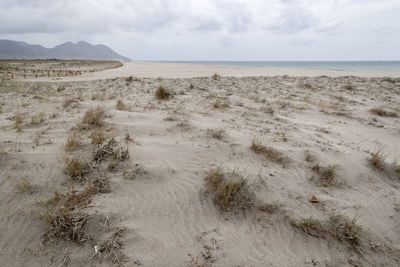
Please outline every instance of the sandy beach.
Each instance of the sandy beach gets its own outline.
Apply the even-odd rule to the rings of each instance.
[[[400,257],[400,73],[359,72],[256,67],[200,65],[178,63],[124,62],[122,67],[64,77],[14,78],[0,77],[0,266],[378,266],[399,266]]]

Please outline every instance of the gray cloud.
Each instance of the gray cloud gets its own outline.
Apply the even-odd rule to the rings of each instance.
[[[111,1],[98,0],[0,0],[0,38],[9,38],[48,45],[70,40],[74,41],[83,40],[107,44],[131,57],[163,58],[167,55],[176,59],[191,56],[182,51],[190,47],[193,52],[191,58],[211,56],[234,59],[234,57],[247,58],[268,57],[279,54],[287,55],[291,45],[304,47],[318,45],[331,46],[349,42],[356,43],[362,39],[366,57],[376,48],[373,43],[385,36],[386,53],[397,54],[392,48],[400,44],[400,38],[397,34],[400,30],[398,15],[400,11],[400,4],[398,0],[217,0],[117,0]],[[320,51],[333,51],[329,49],[320,47]],[[266,46],[270,49],[271,54],[264,51]],[[317,47],[310,51],[318,51]]]

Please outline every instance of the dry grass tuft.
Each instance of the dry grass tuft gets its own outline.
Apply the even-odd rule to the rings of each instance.
[[[74,132],[68,136],[66,141],[64,145],[64,149],[67,151],[71,151],[75,150],[80,147],[82,143],[81,142],[79,134],[75,132]]]
[[[219,140],[223,139],[224,135],[224,132],[226,132],[222,129],[207,129],[207,135],[213,138],[219,139]]]
[[[328,230],[320,220],[315,219],[311,217],[307,218],[303,218],[299,220],[295,220],[291,221],[292,225],[296,226],[297,227],[306,233],[312,236],[317,237],[324,237],[325,234]]]
[[[24,120],[24,116],[21,114],[19,113],[14,116],[15,129],[16,127],[17,131],[17,132],[21,132],[22,130],[22,124]]]
[[[314,88],[313,87],[310,83],[306,82],[300,82],[298,85],[299,88],[310,89]]]
[[[155,97],[159,100],[163,100],[168,99],[172,96],[171,95],[170,91],[165,88],[164,87],[160,85],[157,89],[155,93]]]
[[[129,107],[120,99],[119,99],[116,104],[116,109],[119,110],[124,111],[129,110]]]
[[[78,101],[76,99],[70,98],[68,98],[63,100],[62,108],[65,109],[69,110],[77,107],[78,105]]]
[[[89,171],[89,167],[87,162],[85,162],[80,156],[77,156],[73,157],[66,157],[65,162],[65,166],[64,170],[67,175],[74,179],[80,179],[83,175]]]
[[[211,76],[213,80],[220,80],[221,76],[216,73],[215,73]]]
[[[330,235],[338,241],[347,243],[354,249],[358,251],[358,247],[360,244],[363,230],[361,226],[357,222],[358,218],[354,217],[352,220],[347,217],[343,215],[334,214],[329,217],[328,221],[322,221],[315,219],[311,217],[307,218],[303,218],[299,220],[291,220],[291,224],[297,227],[308,234],[312,236],[325,238],[326,233]]]
[[[91,139],[91,143],[96,145],[101,144],[105,141],[106,137],[104,131],[102,129],[98,128],[97,128],[90,134],[89,138]]]
[[[284,155],[280,152],[273,148],[265,145],[259,140],[255,138],[252,142],[252,143],[250,148],[257,154],[261,154],[263,155],[268,159],[272,161],[280,164],[284,167],[285,167],[290,163],[290,159]]]
[[[87,111],[84,115],[82,122],[84,124],[95,127],[99,127],[103,125],[104,124],[103,122],[104,114],[105,112],[103,107],[99,106],[95,107],[97,108],[87,110]]]
[[[229,103],[228,100],[224,99],[226,100],[222,100],[219,98],[217,98],[213,104],[213,107],[217,109],[221,108],[225,108],[229,107]]]
[[[19,183],[15,184],[15,186],[19,193],[23,193],[27,192],[32,193],[33,191],[33,187],[31,183],[25,179],[22,179]]]
[[[370,157],[368,159],[372,166],[376,169],[381,171],[384,170],[387,165],[385,160],[385,156],[381,149],[378,149],[376,152],[372,153]]]
[[[250,192],[248,187],[247,182],[243,177],[233,172],[229,173],[230,174],[223,173],[220,168],[210,170],[205,178],[207,185],[207,191],[213,194],[213,199],[215,204],[220,207],[224,211],[229,211],[240,208],[242,209],[250,207],[254,204],[254,194]]]
[[[346,90],[351,91],[355,89],[353,85],[351,84],[346,84],[343,88]]]
[[[372,113],[379,116],[386,117],[397,117],[397,113],[388,111],[380,107],[375,107],[377,108],[373,108],[369,110]]]
[[[339,167],[338,165],[334,165],[322,166],[316,158],[308,151],[306,151],[305,156],[306,161],[309,163],[309,168],[317,174],[320,181],[323,185],[330,185],[334,184],[335,181],[337,176],[337,171]]]
[[[46,119],[46,117],[45,113],[41,112],[40,113],[35,115],[31,116],[30,123],[31,125],[43,123]]]
[[[354,217],[351,221],[350,219],[342,215],[334,215],[336,214],[330,216],[328,224],[329,224],[330,232],[334,238],[342,242],[346,242],[354,248],[360,245],[360,240],[362,232],[362,227],[357,224],[358,217]]]

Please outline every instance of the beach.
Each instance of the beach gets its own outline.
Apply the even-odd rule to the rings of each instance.
[[[209,65],[180,63],[122,62],[123,66],[66,77],[1,77],[0,86],[0,266],[315,266],[395,266],[399,264],[400,242],[400,73]],[[74,226],[70,232],[58,229],[62,223]],[[78,160],[79,169],[70,169],[72,160]]]

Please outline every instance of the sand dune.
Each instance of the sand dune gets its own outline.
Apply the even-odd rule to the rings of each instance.
[[[2,80],[0,90],[1,113],[0,158],[0,266],[7,266],[137,266],[397,266],[399,259],[400,239],[399,224],[400,196],[399,163],[396,159],[400,150],[400,78],[378,78],[398,75],[387,73],[369,73],[213,66],[179,64],[130,62],[119,68],[53,80],[44,78],[40,81]],[[54,196],[55,191],[67,194],[71,189],[84,190],[88,183],[103,179],[110,183],[110,190],[91,195],[90,202],[73,208],[89,217],[83,228],[86,240],[80,244],[60,238],[56,241],[46,241],[42,235],[49,226],[37,216],[53,210],[46,201]],[[252,204],[245,208],[220,209],[204,179],[210,170],[220,167],[227,174],[233,171],[247,180],[248,194],[254,194]],[[128,151],[130,157],[121,159],[111,171],[107,166],[116,158],[106,157],[80,179],[72,179],[64,172],[65,158],[77,155],[93,161],[93,151],[100,147],[92,142],[91,134],[97,129]],[[114,262],[115,256],[107,250],[95,255],[94,246],[99,247],[115,233],[118,226],[124,229],[118,237],[120,248],[114,250],[122,260]],[[87,110],[101,105],[105,111],[101,126],[83,124],[82,119]],[[349,218],[349,225],[341,224],[335,235],[332,231],[332,214]],[[66,151],[66,139],[75,131],[81,143],[72,151]],[[385,163],[373,166],[370,156],[379,149],[383,152]],[[161,86],[172,94],[168,99],[156,99],[155,92]],[[258,153],[250,148],[255,140],[271,150]],[[323,173],[330,166],[334,166],[330,174]],[[34,117],[42,111],[43,121]],[[309,202],[314,194],[318,202]],[[341,238],[344,231],[348,238]]]

